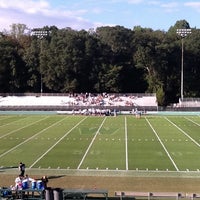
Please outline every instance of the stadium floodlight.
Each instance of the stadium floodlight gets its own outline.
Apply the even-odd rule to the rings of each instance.
[[[184,88],[183,90],[184,85],[183,87],[184,83],[183,85],[184,79],[184,38],[189,34],[191,34],[191,29],[177,29],[177,33],[180,37],[181,35],[182,40],[181,38],[182,47],[182,51],[181,62],[181,100],[183,100],[184,96]]]
[[[33,29],[31,33],[32,36],[36,36],[37,38],[41,39],[49,35],[49,31],[47,30],[37,29]]]
[[[49,32],[48,30],[38,29],[34,29],[31,31],[31,35],[34,36],[35,36],[40,39],[41,39],[40,44],[42,50],[42,39],[48,36],[49,36]],[[43,89],[43,79],[42,75],[41,66],[40,67],[40,79],[41,77],[40,84],[41,82],[40,87],[40,91],[42,97]]]

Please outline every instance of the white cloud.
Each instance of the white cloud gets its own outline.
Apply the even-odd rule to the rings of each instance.
[[[169,2],[171,3],[162,4],[161,7],[166,8],[174,8],[178,6],[178,3],[176,2]]]
[[[161,5],[161,7],[165,9],[166,12],[173,12],[178,11],[178,3],[176,2],[169,2],[171,3],[166,3]]]
[[[154,1],[148,1],[147,3],[150,5],[155,5],[156,6],[161,4],[160,1],[152,0]]]
[[[36,1],[28,0],[30,1],[24,0],[0,0],[0,8],[7,9],[14,9],[23,11],[27,13],[34,13],[46,10],[47,9],[50,7],[47,1],[42,0]]]
[[[47,0],[10,0],[0,0],[0,14],[1,12],[0,21],[0,31],[4,29],[8,30],[10,25],[14,23],[21,23],[26,24],[29,28],[33,28],[46,26],[50,26],[54,25],[60,28],[70,27],[74,29],[85,29],[92,28],[96,25],[81,17],[81,16],[88,11],[84,9],[69,10],[65,9],[52,8]]]
[[[108,2],[113,3],[115,4],[116,3],[125,3],[134,4],[138,4],[144,2],[144,0],[111,0]]]
[[[200,11],[200,2],[188,2],[184,3],[184,6],[190,7],[195,9],[199,11]]]
[[[139,4],[145,1],[143,0],[128,0],[128,3],[133,4]]]

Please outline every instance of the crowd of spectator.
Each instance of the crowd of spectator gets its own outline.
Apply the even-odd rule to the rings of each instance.
[[[115,94],[110,94],[106,93],[98,94],[84,93],[80,93],[82,94],[74,94],[69,95],[69,100],[62,102],[70,106],[146,106],[144,105],[138,105],[142,102],[140,100],[145,97],[140,97],[133,95],[121,94],[123,95]],[[154,96],[145,96],[148,98],[150,97],[148,106],[156,106],[156,97]]]
[[[55,95],[53,94],[47,95],[49,94],[40,94],[40,96],[32,95],[24,95],[19,96],[15,95],[2,97],[0,99],[0,106],[71,106],[76,107],[74,106],[97,107],[112,107],[116,106],[119,107],[128,106],[132,107],[143,106],[157,106],[156,97],[155,95],[147,95],[141,96],[143,95],[125,94],[111,94],[105,93],[99,94],[85,93],[82,93],[78,94],[66,94],[64,95],[60,94]]]

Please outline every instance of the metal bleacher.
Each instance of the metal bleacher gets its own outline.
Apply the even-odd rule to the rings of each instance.
[[[91,195],[94,197],[101,195],[102,196],[107,200],[108,198],[108,191],[104,189],[71,189],[51,188],[46,188],[45,190],[37,189],[26,189],[16,190],[12,190],[9,188],[1,188],[0,191],[0,200],[13,200],[17,199],[28,200],[44,200],[42,199],[49,200],[57,200],[76,199],[81,199],[86,200]]]
[[[0,93],[0,110],[4,111],[8,110],[28,110],[26,111],[33,110],[60,111],[67,111],[81,109],[87,109],[91,108],[102,109],[108,109],[125,110],[129,111],[136,107],[140,110],[156,110],[157,106],[156,95],[150,94],[108,94],[104,96],[101,94],[91,94],[91,96],[83,94],[79,94],[72,96],[69,94],[47,94],[49,93],[41,94],[4,94]]]
[[[5,187],[0,189],[0,199],[5,199],[3,200],[8,199],[6,200],[13,199],[27,199],[34,200],[32,199],[39,200],[45,199],[44,192],[44,190],[40,189],[30,189],[16,190],[12,190],[9,188],[8,188]]]

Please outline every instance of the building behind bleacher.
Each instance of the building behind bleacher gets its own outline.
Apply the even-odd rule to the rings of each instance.
[[[182,98],[184,99],[179,99],[179,102],[177,103],[175,103],[167,108],[168,110],[179,111],[200,111],[200,98]]]

